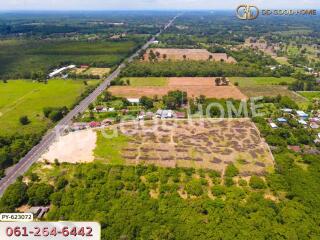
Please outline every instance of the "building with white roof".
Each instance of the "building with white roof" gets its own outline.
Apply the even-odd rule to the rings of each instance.
[[[309,115],[303,111],[297,110],[296,112],[299,117],[305,119],[303,118],[308,118]]]
[[[127,98],[128,101],[132,104],[139,104],[140,103],[140,99],[138,98]]]
[[[75,65],[71,65],[64,67],[57,69],[56,69],[48,75],[50,79],[51,78],[56,77],[58,75],[63,73],[64,71],[72,69],[76,67]]]

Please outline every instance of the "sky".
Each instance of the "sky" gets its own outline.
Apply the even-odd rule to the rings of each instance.
[[[251,3],[257,6],[261,9],[265,8],[282,9],[320,9],[320,0],[228,0],[224,1],[220,0],[0,0],[0,11],[3,10],[157,10],[180,9],[187,10],[208,9],[212,10],[217,9],[235,9],[240,4],[247,3]]]

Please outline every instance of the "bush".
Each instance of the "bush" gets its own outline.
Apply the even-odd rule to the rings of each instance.
[[[202,185],[200,181],[198,180],[193,180],[189,182],[186,186],[186,190],[188,194],[196,196],[201,196],[203,193]]]
[[[249,185],[254,189],[265,189],[266,187],[265,183],[263,179],[257,176],[252,176],[250,179]]]
[[[218,185],[216,185],[211,188],[212,195],[216,196],[220,196],[225,194],[226,192],[226,190],[224,186]]]
[[[27,116],[22,116],[22,118],[21,116],[19,120],[22,125],[27,125],[31,122],[30,121]]]
[[[226,170],[225,175],[227,177],[232,177],[230,178],[237,176],[239,173],[238,169],[233,165],[235,164],[229,164]]]
[[[232,177],[225,177],[224,181],[225,185],[225,186],[229,187],[234,185],[234,181],[233,181]]]
[[[244,179],[240,179],[238,182],[239,186],[247,186],[248,184],[246,180]]]

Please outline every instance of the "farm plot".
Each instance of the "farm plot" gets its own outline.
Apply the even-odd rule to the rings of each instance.
[[[309,100],[310,101],[312,101],[316,99],[320,99],[320,91],[299,91],[298,93]]]
[[[227,54],[223,53],[212,53],[205,49],[190,49],[158,48],[152,48],[147,50],[146,54],[144,56],[144,60],[148,62],[150,57],[154,56],[159,60],[195,60],[199,61],[201,60],[222,61],[228,63],[236,63],[236,61],[233,57],[229,57]]]
[[[120,136],[125,136],[127,140],[125,142],[121,141],[121,147],[114,146],[111,148],[118,149],[117,154],[118,162],[133,165],[141,163],[150,164],[154,164],[165,167],[188,167],[213,169],[222,173],[229,164],[233,163],[238,167],[241,176],[259,175],[263,175],[273,169],[273,158],[265,142],[261,139],[258,131],[249,119],[211,119],[209,120],[193,120],[191,123],[186,120],[164,120],[146,122],[140,125],[135,125],[131,123],[122,124]],[[102,133],[99,134],[97,145],[96,158],[100,160],[103,159],[109,163],[114,163],[113,154],[100,154],[103,148],[109,148],[111,140],[107,138],[102,138]]]
[[[163,78],[159,78],[159,85],[161,84],[161,86],[156,86],[156,78],[152,78],[151,84],[148,78],[139,78],[139,85],[127,86],[114,86],[109,89],[112,94],[116,96],[138,98],[144,96],[154,97],[155,95],[160,96],[166,95],[170,91],[177,90],[186,91],[189,97],[196,97],[201,95],[205,95],[207,97],[221,99],[226,99],[230,98],[242,100],[247,98],[238,88],[232,85],[226,86],[215,86],[215,78],[195,77],[196,78],[183,77],[177,78],[169,78],[165,81],[166,85],[162,85],[164,83]]]
[[[301,96],[292,91],[288,90],[288,86],[287,85],[295,81],[295,79],[290,77],[283,77],[279,78],[271,77],[231,77],[230,80],[233,84],[238,83],[238,87],[246,96],[251,97],[257,97],[264,96],[275,97],[279,95],[286,96],[290,97],[290,98],[299,103],[303,103],[307,101]]]
[[[48,107],[62,107],[64,106],[69,107],[73,105],[82,93],[84,93],[89,87],[94,86],[100,82],[97,80],[92,80],[88,81],[88,86],[84,85],[82,81],[54,79],[55,80],[49,80],[47,84],[40,83],[26,80],[11,80],[6,83],[0,83],[0,133],[3,134],[26,133],[38,133],[43,131],[51,124],[43,115],[43,108]],[[22,116],[27,116],[31,123],[27,125],[21,125],[18,119]]]

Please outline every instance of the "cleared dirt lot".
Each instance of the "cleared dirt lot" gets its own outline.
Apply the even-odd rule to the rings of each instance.
[[[230,98],[242,100],[247,98],[238,88],[232,85],[226,86],[216,86],[214,82],[214,78],[194,77],[196,78],[183,77],[175,78],[168,78],[168,83],[166,86],[156,87],[152,87],[148,86],[148,82],[144,81],[146,86],[133,87],[135,86],[113,86],[108,90],[115,96],[138,98],[144,96],[152,97],[156,95],[158,96],[162,96],[166,94],[170,91],[179,90],[187,92],[189,97],[196,97],[202,95],[204,95],[209,98],[226,99]]]
[[[49,150],[39,159],[43,161],[46,160],[53,163],[56,158],[60,162],[77,163],[86,162],[90,162],[94,160],[93,151],[96,146],[96,141],[97,137],[96,132],[90,129],[81,131],[69,133],[68,135],[59,137],[56,142],[51,145]]]
[[[153,49],[148,49],[145,55],[144,56],[145,61],[149,61],[149,55],[152,50],[156,55],[158,60],[196,60],[198,61],[203,60],[207,60],[216,61],[223,61],[227,63],[236,63],[236,60],[233,58],[226,55],[228,54],[222,53],[212,53],[208,51],[205,49],[180,49],[168,48],[170,49],[164,48],[151,48]]]
[[[165,167],[175,167],[175,166],[213,169],[223,173],[227,165],[233,163],[238,167],[241,176],[249,176],[254,174],[263,175],[273,169],[273,158],[265,142],[260,138],[260,134],[250,119],[208,119],[206,120],[193,120],[191,123],[186,120],[163,120],[146,122],[141,125],[134,125],[131,123],[126,123],[122,125],[121,132],[130,139],[125,146],[120,149],[121,156],[126,164],[137,164],[141,163],[150,164],[154,164]]]

